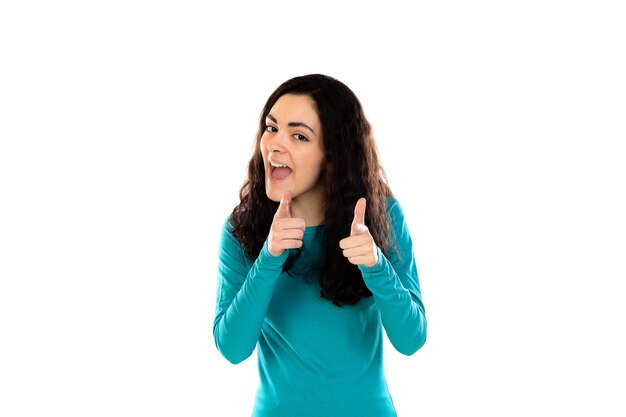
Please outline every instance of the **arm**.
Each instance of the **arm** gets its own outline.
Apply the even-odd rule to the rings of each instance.
[[[414,257],[412,241],[401,209],[397,201],[391,200],[388,204],[392,230],[391,237],[400,255],[390,249],[389,260],[385,257],[380,249],[376,248],[378,252],[378,260],[376,264],[370,267],[359,265],[365,283],[372,293],[376,304],[380,311],[382,323],[393,346],[400,352],[406,355],[411,355],[421,348],[426,341],[427,325],[424,306],[421,299],[421,294]]]
[[[257,344],[266,313],[278,278],[282,271],[282,267],[288,256],[288,250],[301,247],[305,224],[304,219],[291,217],[291,191],[285,190],[272,222],[268,236],[256,260],[249,270],[246,266],[246,258],[243,248],[230,232],[228,220],[223,228],[219,254],[218,277],[219,282],[213,333],[217,348],[229,361],[236,364],[248,358]]]
[[[279,275],[282,271],[282,266],[288,255],[287,251],[277,257],[272,256],[268,251],[266,242],[258,257],[250,269],[246,265],[244,251],[240,244],[230,233],[227,221],[222,231],[218,263],[218,286],[215,318],[213,329],[216,346],[223,356],[232,363],[239,363],[251,355],[257,343],[268,307]]]

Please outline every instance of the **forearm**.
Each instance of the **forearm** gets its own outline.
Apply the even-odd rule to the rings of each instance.
[[[268,307],[278,278],[282,270],[282,266],[287,255],[286,253],[279,257],[274,257],[267,252],[265,245],[259,256],[248,273],[243,283],[232,299],[218,299],[218,312],[216,316],[213,329],[216,346],[226,359],[233,363],[238,363],[246,359],[253,351],[257,343]],[[230,281],[223,278],[223,282]]]
[[[411,355],[421,348],[426,341],[427,325],[424,307],[421,300],[421,295],[418,290],[409,291],[403,284],[390,262],[379,249],[379,259],[376,265],[369,267],[359,266],[365,282],[372,293],[376,304],[381,314],[381,319],[389,339],[394,347],[402,354]],[[414,270],[402,271],[409,276],[414,275],[413,279],[417,282],[417,274]]]

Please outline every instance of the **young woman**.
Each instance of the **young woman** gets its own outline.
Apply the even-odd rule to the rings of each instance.
[[[245,360],[257,345],[260,382],[253,412],[253,417],[340,416],[379,417],[396,416],[383,369],[383,329],[394,347],[404,355],[411,355],[425,343],[427,327],[410,236],[399,204],[393,197],[378,159],[375,143],[359,100],[346,85],[330,77],[316,74],[293,78],[280,85],[269,98],[262,112],[256,140],[257,150],[249,161],[248,176],[240,191],[240,201],[224,224],[219,255],[217,303],[213,332],[217,347],[226,359],[235,364]]]

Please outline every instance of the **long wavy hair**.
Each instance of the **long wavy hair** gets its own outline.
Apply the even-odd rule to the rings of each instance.
[[[266,128],[265,119],[277,100],[285,94],[306,95],[314,101],[322,129],[322,145],[324,156],[321,178],[325,186],[324,228],[326,233],[326,263],[319,280],[321,295],[338,306],[356,304],[360,299],[371,295],[363,280],[358,267],[350,263],[343,255],[339,245],[340,240],[349,236],[356,202],[361,196],[367,199],[365,222],[376,243],[386,255],[390,249],[390,226],[386,211],[386,196],[393,197],[384,171],[380,163],[370,124],[364,114],[361,104],[355,94],[346,85],[331,77],[319,74],[311,74],[290,79],[279,86],[269,97],[261,113],[255,145],[255,151],[248,165],[248,176],[240,189],[240,201],[231,214],[232,234],[242,245],[247,256],[253,260],[257,258],[267,237],[279,203],[271,200],[266,196],[264,162],[258,145]],[[293,259],[288,259],[285,265],[290,265]]]

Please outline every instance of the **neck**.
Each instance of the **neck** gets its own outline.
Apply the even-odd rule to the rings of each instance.
[[[291,204],[291,217],[304,219],[306,226],[318,226],[324,222],[324,205],[320,199],[309,201],[308,199],[294,198]]]

